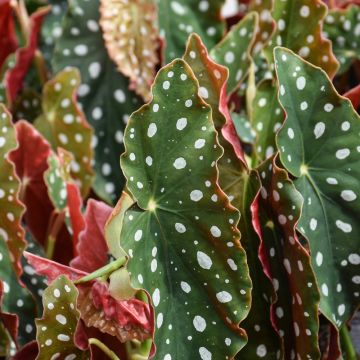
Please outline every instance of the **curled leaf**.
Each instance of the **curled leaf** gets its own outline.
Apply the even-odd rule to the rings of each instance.
[[[157,16],[157,9],[154,0],[137,0],[133,1],[121,0],[101,0],[100,4],[100,24],[102,28],[106,47],[110,57],[115,63],[119,71],[130,78],[130,89],[134,91],[148,101],[151,95],[150,87],[155,77],[155,68],[158,62],[157,53],[157,41],[158,37],[156,24]]]

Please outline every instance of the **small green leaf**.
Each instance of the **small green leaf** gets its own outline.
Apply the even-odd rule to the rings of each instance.
[[[232,113],[231,116],[233,122],[236,130],[236,132],[240,140],[245,143],[252,144],[254,143],[256,137],[256,133],[253,129],[251,124],[245,114],[241,113]]]
[[[324,30],[325,35],[332,43],[334,53],[340,64],[340,68],[337,74],[342,74],[348,70],[351,65],[355,60],[360,58],[360,7],[355,5],[347,7],[346,9],[341,9],[331,10],[325,19]]]
[[[151,294],[156,313],[157,330],[155,336],[158,358],[187,359],[199,355],[204,359],[211,358],[233,357],[245,343],[244,335],[238,324],[248,313],[251,286],[244,251],[241,246],[237,229],[238,213],[229,203],[227,198],[217,184],[218,173],[216,164],[222,152],[217,141],[217,136],[212,120],[210,107],[198,96],[199,86],[189,66],[183,60],[176,60],[158,72],[153,89],[153,100],[131,116],[125,135],[126,152],[121,159],[122,168],[127,179],[127,186],[138,203],[126,212],[121,235],[121,244],[131,258],[128,265],[135,286],[143,286]],[[187,345],[178,348],[179,342]]]
[[[309,240],[313,266],[321,293],[320,307],[323,314],[339,328],[350,318],[359,304],[360,278],[359,273],[360,253],[360,229],[359,225],[360,195],[360,149],[359,144],[360,120],[349,100],[339,96],[324,71],[304,61],[289,50],[278,48],[275,52],[280,89],[280,101],[287,115],[285,123],[278,135],[277,141],[282,162],[288,171],[295,177],[294,184],[304,198],[304,206],[298,228]]]
[[[76,179],[83,196],[87,195],[90,189],[92,183],[93,171],[91,165],[93,154],[91,146],[92,136],[92,130],[86,120],[84,114],[77,105],[76,98],[76,90],[80,84],[80,77],[79,72],[75,69],[68,68],[44,85],[42,106],[43,110],[43,115],[38,118],[35,124],[37,128],[51,144],[54,150],[61,147],[70,152],[74,157],[71,163],[71,174]]]
[[[241,82],[246,76],[251,60],[250,51],[254,43],[258,21],[258,16],[256,12],[251,12],[235,25],[231,29],[222,41],[211,50],[210,55],[216,62],[228,68],[229,69],[228,92],[230,94],[237,90]]]
[[[77,348],[74,342],[74,337],[77,325],[81,315],[77,309],[77,303],[78,291],[71,281],[66,276],[61,275],[44,291],[43,302],[44,311],[42,319],[36,320],[37,334],[37,339],[39,346],[39,353],[36,360],[48,360],[52,358],[88,359],[89,355],[88,351],[84,351]]]

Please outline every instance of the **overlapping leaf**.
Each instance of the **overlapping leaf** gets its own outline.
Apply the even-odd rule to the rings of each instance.
[[[30,29],[28,37],[26,42],[26,46],[18,49],[16,53],[15,64],[13,67],[6,72],[5,77],[7,100],[10,104],[14,101],[18,93],[21,89],[23,85],[23,82],[35,55],[37,49],[38,43],[38,37],[43,19],[49,11],[51,9],[48,7],[44,7],[39,9],[34,13],[30,17]]]
[[[46,233],[50,216],[52,209],[52,205],[47,194],[47,189],[43,177],[45,172],[48,167],[47,160],[51,152],[50,145],[33,126],[24,121],[20,121],[15,126],[18,145],[17,149],[10,154],[10,159],[15,165],[16,173],[20,179],[21,183],[20,199],[26,205],[26,211],[24,215],[24,219],[28,227],[37,240],[42,244],[45,244],[46,238]]]
[[[359,303],[360,278],[359,267],[360,260],[359,249],[360,231],[358,217],[360,206],[359,196],[360,190],[359,175],[360,151],[359,144],[360,120],[349,100],[339,96],[324,71],[305,62],[288,50],[284,49],[276,49],[275,56],[278,67],[278,75],[280,87],[280,101],[285,110],[287,117],[285,124],[280,131],[277,139],[282,163],[295,178],[294,184],[304,198],[304,205],[298,229],[309,239],[313,266],[321,292],[321,310],[326,317],[339,327],[350,318]]]
[[[319,0],[312,1],[304,0],[289,0],[285,1],[279,0],[275,0],[272,15],[277,25],[277,27],[268,46],[266,47],[265,52],[269,63],[273,65],[273,50],[277,45],[286,47],[297,53],[302,57],[314,64],[321,67],[328,73],[330,77],[334,76],[338,68],[338,64],[335,57],[332,52],[330,41],[323,38],[321,33],[322,27],[322,22],[326,14],[326,6]]]
[[[261,82],[257,87],[255,96],[253,103],[252,125],[257,134],[254,149],[254,155],[258,162],[259,161],[263,160],[274,154],[276,151],[275,137],[284,120],[284,114],[278,100],[278,88],[276,84],[273,80],[269,79]]]
[[[17,147],[15,130],[11,120],[11,115],[1,103],[0,105],[0,185],[0,236],[4,239],[11,254],[11,258],[18,276],[21,272],[20,257],[25,246],[24,233],[21,224],[21,220],[24,210],[24,206],[20,203],[18,199],[20,188],[20,181],[16,175],[14,165],[8,159],[9,153]]]
[[[340,9],[330,11],[325,20],[324,27],[324,32],[327,38],[332,41],[334,53],[340,64],[339,74],[346,72],[354,61],[355,60],[360,58],[360,6],[353,5],[344,10]]]
[[[257,28],[258,16],[256,12],[251,12],[237,24],[231,28],[229,32],[222,41],[213,48],[210,53],[211,57],[218,63],[229,68],[228,91],[230,93],[234,92],[247,74],[251,59],[250,56],[250,51],[254,42]]]
[[[79,108],[76,101],[76,91],[80,83],[80,77],[77,69],[66,69],[60,73],[46,84],[44,88],[42,105],[43,111],[43,115],[37,119],[36,126],[52,145],[55,151],[59,146],[70,152],[74,157],[71,163],[71,174],[77,181],[83,196],[87,195],[90,189],[92,182],[93,171],[91,165],[93,154],[91,146],[92,136],[92,130],[87,122],[83,112]]]
[[[41,96],[35,91],[31,89],[26,89],[20,93],[17,97],[15,101],[12,106],[12,111],[15,121],[18,120],[25,119],[32,123],[39,116],[40,116],[42,111],[41,106]]]
[[[15,51],[18,45],[18,42],[16,37],[15,28],[15,24],[14,19],[12,13],[12,8],[10,4],[10,0],[6,0],[1,2],[0,7],[0,70],[2,66],[8,55]]]
[[[35,331],[34,318],[36,315],[36,306],[30,292],[19,284],[19,280],[14,270],[12,262],[11,255],[8,250],[6,242],[0,233],[0,278],[2,282],[4,295],[3,296],[2,311],[14,315],[18,318],[18,334],[17,341],[19,345],[23,345],[35,338]]]
[[[156,0],[159,12],[158,17],[159,21],[160,35],[164,40],[165,44],[165,62],[168,62],[176,57],[182,56],[185,48],[186,41],[190,33],[194,32],[200,36],[207,48],[211,49],[221,40],[225,29],[225,24],[221,16],[221,9],[225,0],[203,0],[199,1],[185,0],[170,1],[166,0]]]
[[[115,63],[119,71],[130,78],[130,88],[140,95],[146,100],[150,100],[150,87],[155,77],[155,67],[159,62],[157,54],[158,40],[158,36],[156,24],[157,18],[157,8],[155,4],[155,0],[138,0],[130,2],[126,0],[101,0],[100,13],[101,13],[100,22],[102,29],[106,47],[111,58]]]
[[[259,222],[263,236],[260,253],[265,270],[271,278],[277,298],[272,307],[272,318],[277,327],[278,331],[283,343],[284,358],[319,359],[318,338],[319,325],[318,320],[319,294],[309,255],[305,249],[300,243],[297,237],[295,228],[301,213],[303,199],[290,180],[286,172],[277,167],[272,156],[258,168],[262,183],[259,211]]]
[[[74,338],[80,317],[80,313],[77,309],[77,303],[78,291],[71,281],[67,277],[62,275],[52,282],[52,284],[45,290],[43,300],[44,313],[42,319],[36,320],[37,332],[37,339],[39,346],[39,353],[37,357],[38,360],[47,360],[52,358],[85,359],[89,359],[89,352],[81,350],[76,347]]]
[[[153,100],[132,115],[125,135],[126,151],[121,160],[122,168],[128,180],[127,185],[137,202],[138,207],[129,208],[125,216],[121,236],[121,245],[134,260],[130,260],[128,266],[135,284],[143,285],[151,294],[156,313],[157,330],[155,336],[158,357],[185,359],[195,356],[203,358],[233,357],[245,342],[238,324],[246,315],[249,309],[250,283],[244,252],[240,245],[238,232],[235,227],[239,216],[218,186],[216,164],[222,152],[216,140],[216,134],[212,121],[210,108],[198,95],[199,88],[190,67],[183,60],[176,60],[158,73],[153,90]],[[179,341],[187,345],[180,349],[177,345]]]
[[[74,0],[65,17],[63,23],[63,34],[56,42],[56,47],[53,60],[54,70],[59,71],[68,66],[75,66],[80,70],[82,83],[78,91],[79,100],[82,105],[89,123],[93,126],[95,133],[93,140],[93,145],[95,149],[95,166],[96,176],[94,185],[95,191],[105,199],[114,200],[120,193],[124,183],[123,176],[118,166],[120,154],[123,150],[123,130],[129,116],[139,104],[139,100],[132,92],[128,91],[128,80],[117,71],[104,46],[102,35],[98,24],[99,16],[99,1]]]

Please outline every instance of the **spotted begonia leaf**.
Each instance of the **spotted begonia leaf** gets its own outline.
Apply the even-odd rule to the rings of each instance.
[[[241,172],[243,168],[242,163],[244,160],[242,149],[238,149],[238,153],[235,152],[232,145],[223,135],[222,130],[231,120],[227,106],[226,97],[226,87],[228,76],[228,72],[226,68],[221,65],[215,63],[209,56],[206,48],[199,37],[194,34],[189,37],[185,54],[184,59],[190,66],[199,83],[199,91],[198,95],[211,106],[214,125],[218,133],[218,139],[220,144],[224,150],[224,155],[218,160],[219,174],[219,182],[221,187],[231,200],[235,198],[238,191],[238,187],[242,180]]]
[[[248,342],[245,347],[237,356],[241,359],[253,359],[259,346],[266,342],[270,355],[274,356],[279,347],[279,340],[270,320],[270,299],[273,293],[272,286],[262,270],[262,266],[258,258],[259,239],[252,228],[250,207],[259,189],[259,182],[255,174],[248,176],[246,168],[236,155],[232,146],[223,136],[220,131],[219,141],[224,149],[224,156],[218,161],[219,173],[219,181],[221,186],[237,208],[240,209],[241,214],[239,226],[242,236],[243,245],[247,253],[247,261],[253,281],[252,298],[252,306],[249,314],[242,324],[248,335]],[[212,108],[215,127],[219,129],[224,125],[226,116],[229,116],[226,106],[226,99],[225,89],[227,78],[227,72],[225,68],[213,62],[208,56],[206,49],[198,36],[192,35],[189,39],[184,58],[191,67],[200,85],[199,94]],[[262,296],[265,292],[267,300]],[[218,201],[215,196],[212,201]]]
[[[21,225],[21,219],[24,212],[24,206],[18,199],[20,188],[20,182],[15,172],[14,164],[8,159],[9,153],[17,147],[16,135],[14,127],[11,121],[11,115],[1,103],[0,106],[0,183],[0,236],[4,239],[11,254],[11,258],[18,276],[21,272],[20,257],[25,246],[24,231]]]
[[[240,140],[244,143],[246,143],[253,144],[255,140],[256,134],[256,133],[253,129],[251,124],[246,115],[242,113],[237,113],[233,112],[231,115],[232,120],[238,136]]]
[[[281,346],[280,339],[271,321],[270,311],[270,307],[275,295],[271,282],[264,272],[263,267],[259,258],[259,250],[260,240],[256,228],[257,224],[253,224],[254,212],[256,220],[258,209],[258,198],[261,185],[258,176],[255,171],[251,171],[248,175],[247,171],[243,176],[243,180],[239,202],[239,207],[241,214],[239,226],[241,233],[241,240],[247,255],[247,260],[253,285],[252,294],[252,302],[250,312],[248,316],[242,324],[248,335],[248,342],[242,351],[238,354],[237,359],[247,359],[252,360],[257,358],[272,359],[279,358]]]
[[[286,121],[278,135],[277,141],[280,151],[281,161],[289,172],[295,177],[294,184],[305,199],[302,214],[298,226],[300,230],[309,240],[313,266],[321,292],[321,301],[320,306],[322,313],[338,327],[348,320],[359,303],[360,280],[359,265],[360,261],[359,248],[360,231],[358,219],[360,208],[359,196],[360,190],[359,175],[360,151],[358,139],[360,128],[360,120],[349,100],[339,96],[324,71],[309,64],[288,50],[280,48],[275,50],[275,57],[278,64],[277,72],[280,86],[280,101],[286,113]]]
[[[158,36],[156,24],[157,18],[157,9],[155,4],[155,0],[138,0],[130,2],[126,0],[100,0],[100,23],[103,33],[105,44],[111,59],[116,63],[117,69],[125,75],[130,78],[130,88],[140,95],[146,100],[150,100],[150,88],[155,76],[155,68],[159,61],[157,53],[158,41]]]
[[[6,93],[8,102],[12,103],[23,86],[23,82],[35,55],[38,45],[38,37],[43,20],[46,15],[49,11],[51,7],[42,7],[32,14],[29,19],[29,35],[25,47],[20,48],[16,51],[15,64],[12,68],[7,71],[5,75]]]
[[[325,36],[332,41],[334,53],[340,64],[339,75],[347,71],[351,65],[356,59],[360,59],[360,6],[353,5],[348,7],[347,9],[339,9],[330,11],[325,20],[324,29]]]
[[[330,77],[334,76],[338,68],[338,63],[332,51],[330,41],[322,37],[322,23],[327,11],[326,6],[319,0],[310,1],[306,0],[289,0],[285,1],[279,0],[275,0],[272,15],[277,25],[276,29],[268,45],[265,49],[266,56],[269,63],[273,65],[273,50],[277,45],[286,47],[297,53],[302,57],[314,64],[321,67],[328,73]]]
[[[96,176],[94,186],[95,191],[105,199],[115,200],[122,190],[124,182],[123,176],[118,164],[120,155],[123,150],[123,130],[129,116],[139,105],[139,100],[133,93],[128,90],[128,80],[116,70],[115,66],[107,53],[98,23],[99,19],[99,1],[74,0],[64,18],[62,36],[57,39],[53,62],[55,72],[69,66],[75,66],[80,70],[82,83],[78,91],[78,101],[82,104],[86,117],[95,130],[95,134],[93,138],[93,145],[95,149],[95,166]]]
[[[165,41],[165,62],[168,62],[176,57],[182,56],[185,46],[186,41],[190,33],[194,32],[199,35],[204,42],[206,47],[210,49],[216,45],[221,39],[225,30],[225,24],[221,16],[221,9],[225,0],[196,0],[195,2],[192,0],[157,0],[159,14],[158,17],[160,31],[160,35]]]
[[[274,21],[271,16],[271,11],[273,7],[273,0],[264,0],[260,1],[256,0],[251,0],[249,4],[249,11],[256,11],[259,16],[259,31],[256,35],[256,38],[254,42],[253,52],[256,54],[261,50],[271,37],[275,27],[274,25]]]
[[[36,360],[48,360],[52,358],[85,359],[89,359],[89,355],[88,351],[83,351],[76,347],[74,339],[75,332],[81,315],[77,309],[77,303],[78,291],[72,282],[66,276],[61,275],[44,291],[43,302],[44,311],[41,319],[36,320],[37,334],[37,341],[39,345],[39,353]]]
[[[9,55],[16,50],[18,44],[15,31],[15,23],[12,12],[12,8],[10,4],[10,0],[6,0],[1,2],[0,7],[0,70],[4,62]]]
[[[318,339],[319,326],[318,321],[319,295],[314,274],[311,267],[311,260],[309,254],[299,241],[295,229],[301,213],[303,199],[288,177],[287,172],[276,166],[273,156],[263,163],[258,169],[261,176],[262,187],[259,208],[259,221],[263,238],[260,251],[265,270],[272,280],[276,298],[271,309],[273,321],[276,325],[283,342],[285,358],[319,358]]]
[[[35,338],[35,333],[34,318],[36,315],[36,307],[33,299],[29,291],[20,285],[19,280],[16,273],[15,273],[11,259],[11,255],[8,250],[6,242],[0,233],[0,278],[2,282],[4,295],[3,298],[2,311],[7,313],[16,315],[19,322],[17,342],[22,345]]]
[[[25,121],[19,121],[15,126],[18,145],[17,149],[11,152],[9,158],[15,165],[16,172],[21,182],[21,190],[19,195],[20,199],[26,207],[24,218],[27,226],[35,237],[41,244],[45,244],[48,224],[52,209],[52,205],[48,196],[46,186],[43,177],[45,172],[48,167],[47,160],[51,152],[50,145],[32,125]]]
[[[278,101],[278,90],[277,86],[273,80],[269,79],[261,82],[257,87],[255,97],[253,101],[253,108],[252,125],[257,134],[254,149],[254,157],[260,162],[271,156],[276,150],[275,137],[284,120],[284,113]]]
[[[210,53],[211,57],[218,63],[229,68],[229,76],[227,88],[229,95],[239,87],[240,83],[246,76],[251,61],[250,52],[254,42],[258,21],[258,16],[256,12],[251,12],[244,18],[231,28],[230,30],[223,40],[212,49]]]
[[[43,110],[43,115],[38,118],[36,122],[36,126],[41,133],[48,139],[54,149],[61,147],[73,154],[74,158],[71,164],[71,174],[77,182],[83,196],[87,195],[90,189],[92,182],[93,171],[91,165],[93,154],[91,146],[92,136],[92,130],[87,122],[84,114],[76,103],[76,90],[80,84],[80,79],[79,72],[75,69],[68,68],[44,85],[42,106]]]
[[[56,40],[62,36],[63,29],[62,28],[62,21],[65,14],[69,3],[65,0],[49,0],[48,2],[51,6],[51,10],[45,18],[42,25],[41,30],[39,42],[39,46],[41,51],[44,56],[45,60],[50,63],[53,53]]]
[[[153,89],[153,100],[131,116],[125,135],[126,152],[121,159],[121,165],[127,180],[127,186],[137,202],[138,207],[133,207],[126,212],[121,235],[121,245],[136,261],[130,260],[128,266],[135,285],[141,285],[151,293],[156,312],[157,328],[155,339],[158,357],[188,358],[197,354],[204,358],[233,357],[245,343],[244,334],[238,325],[249,311],[250,283],[244,252],[239,241],[239,234],[235,227],[238,220],[238,212],[230,205],[228,200],[217,184],[218,171],[215,165],[222,153],[216,139],[217,135],[213,125],[210,108],[198,95],[198,84],[189,66],[183,60],[176,60],[158,72]],[[180,341],[187,346],[180,348],[176,345]]]

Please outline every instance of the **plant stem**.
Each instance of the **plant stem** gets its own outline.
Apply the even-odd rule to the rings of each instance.
[[[351,337],[350,336],[349,331],[346,324],[342,326],[342,328],[340,330],[340,336],[342,345],[346,354],[346,359],[349,360],[356,360],[357,358],[356,352],[352,343]]]
[[[89,344],[92,345],[94,345],[101,349],[110,359],[115,360],[120,360],[120,358],[111,350],[104,344],[102,342],[95,338],[90,338],[89,340]]]
[[[41,84],[44,85],[48,80],[48,75],[46,67],[46,63],[44,57],[42,53],[39,49],[37,49],[34,56],[34,63],[38,73]]]
[[[65,216],[65,212],[57,213],[54,212],[51,217],[50,221],[46,247],[46,255],[48,259],[52,259],[54,252],[56,240],[58,234],[64,222]]]
[[[127,259],[125,256],[114,261],[95,271],[94,272],[79,279],[74,282],[76,284],[82,283],[93,280],[97,278],[106,276],[117,270],[121,267],[126,263]]]

